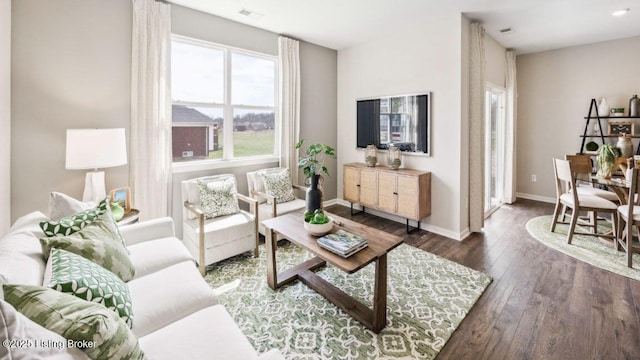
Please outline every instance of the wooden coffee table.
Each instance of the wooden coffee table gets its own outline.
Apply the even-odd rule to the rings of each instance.
[[[270,287],[274,290],[297,279],[301,280],[305,284],[350,315],[369,329],[378,334],[386,325],[387,275],[387,253],[402,243],[402,238],[332,214],[327,214],[334,219],[334,225],[332,233],[340,229],[362,236],[368,240],[368,247],[346,259],[320,247],[317,243],[317,237],[308,234],[303,226],[303,212],[294,212],[263,221],[266,231],[267,280]],[[329,263],[347,273],[351,274],[376,261],[374,289],[373,308],[372,310],[313,272],[313,271]],[[313,258],[278,274],[276,268],[276,258],[277,234],[317,256]]]

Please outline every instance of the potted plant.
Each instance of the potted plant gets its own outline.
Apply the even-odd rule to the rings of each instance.
[[[614,169],[615,164],[615,160],[619,155],[619,151],[615,146],[607,144],[603,144],[598,151],[597,161],[598,167],[597,177],[610,178]]]
[[[303,169],[305,177],[310,180],[310,185],[306,192],[306,210],[313,213],[316,209],[321,209],[322,205],[322,191],[317,187],[322,174],[329,176],[328,168],[323,164],[327,158],[336,158],[336,153],[335,149],[325,144],[312,144],[307,147],[305,151],[302,151],[302,147],[306,139],[301,139],[294,147],[299,151],[300,157],[298,163],[298,167]]]

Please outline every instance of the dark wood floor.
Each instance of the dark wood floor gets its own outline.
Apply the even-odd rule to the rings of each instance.
[[[475,234],[460,242],[424,231],[418,231],[410,235],[406,235],[404,225],[369,214],[361,214],[350,217],[348,208],[337,205],[326,208],[331,212],[404,237],[406,243],[493,276],[493,281],[438,355],[437,359],[636,359],[640,359],[640,282],[583,263],[543,245],[529,235],[525,227],[526,222],[533,217],[553,213],[552,205],[528,200],[518,200],[515,204],[502,207],[487,220],[483,234]]]

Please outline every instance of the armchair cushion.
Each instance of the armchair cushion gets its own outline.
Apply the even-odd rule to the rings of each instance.
[[[200,206],[202,210],[207,218],[213,218],[221,216],[234,214],[240,212],[238,201],[236,188],[235,177],[226,177],[206,182],[198,181],[198,185],[200,192]]]
[[[296,199],[293,189],[289,169],[282,169],[282,171],[276,172],[259,172],[264,184],[265,192],[269,195],[275,197],[275,199],[277,204],[291,201]],[[267,203],[271,203],[270,199]]]

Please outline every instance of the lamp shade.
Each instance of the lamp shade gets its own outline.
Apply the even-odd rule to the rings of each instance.
[[[111,129],[68,129],[66,140],[66,156],[65,169],[93,169],[113,167],[127,164],[127,155],[125,129],[121,128],[115,128]]]

